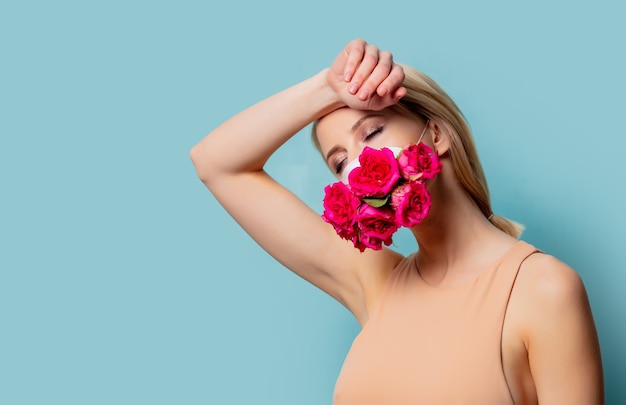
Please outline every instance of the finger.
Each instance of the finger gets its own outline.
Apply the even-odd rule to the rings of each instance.
[[[392,70],[393,62],[392,56],[390,52],[379,52],[379,59],[374,69],[369,76],[361,86],[357,97],[361,100],[365,100],[376,93],[383,98],[391,89],[390,87],[382,86]]]
[[[407,93],[407,89],[404,87],[398,87],[394,93],[393,94],[393,98],[397,101],[398,101],[404,97]]]
[[[398,89],[402,88],[402,84],[404,80],[405,76],[403,68],[399,65],[395,63],[392,63],[391,69],[386,77],[378,86],[376,91],[379,96],[383,97],[387,94],[394,94],[395,98],[397,93],[396,93]],[[403,97],[406,93],[406,89],[404,89],[404,93],[400,96]]]
[[[350,82],[357,68],[361,62],[363,58],[367,44],[365,40],[359,39],[355,39],[348,44],[344,49],[346,60],[343,75],[343,77],[346,82]]]
[[[377,65],[379,60],[379,51],[377,47],[372,45],[367,45],[361,62],[358,66],[355,72],[351,81],[348,89],[351,94],[356,94],[359,89],[363,83],[370,75]]]
[[[368,101],[368,109],[373,110],[381,110],[385,108],[398,103],[407,93],[407,89],[404,87],[398,87],[392,92],[387,94],[383,97],[371,97]]]

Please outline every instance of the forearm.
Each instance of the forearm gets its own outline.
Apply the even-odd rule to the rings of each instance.
[[[191,156],[199,177],[206,183],[216,176],[234,174],[261,170],[273,152],[297,132],[318,118],[341,106],[341,102],[325,82],[325,70],[318,74],[262,101],[241,112],[218,127],[197,144],[191,151]]]

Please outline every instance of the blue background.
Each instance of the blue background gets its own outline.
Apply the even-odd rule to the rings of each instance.
[[[245,107],[328,66],[347,41],[360,37],[394,52],[396,60],[411,64],[435,78],[456,100],[470,120],[491,187],[496,212],[526,224],[525,239],[576,268],[586,283],[601,340],[608,404],[623,403],[626,393],[626,320],[624,231],[626,227],[624,96],[626,92],[623,7],[618,1],[506,1],[294,2],[272,0],[261,2],[118,1],[100,2],[2,2],[0,14],[0,404],[330,404],[334,383],[358,326],[343,307],[272,260],[230,219],[198,180],[188,155],[190,148],[217,125]],[[271,159],[267,170],[320,213],[323,186],[332,181],[303,130]],[[406,254],[416,247],[407,232],[396,238],[396,248]]]

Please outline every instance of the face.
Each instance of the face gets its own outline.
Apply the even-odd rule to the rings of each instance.
[[[424,129],[425,124],[388,110],[376,111],[364,111],[342,108],[332,112],[319,120],[317,127],[317,135],[321,152],[329,167],[339,180],[347,164],[358,157],[365,146],[380,149],[384,147],[403,147],[411,143],[416,143]],[[422,140],[431,146],[427,136]]]

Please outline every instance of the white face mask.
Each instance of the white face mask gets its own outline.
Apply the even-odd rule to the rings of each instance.
[[[345,167],[342,172],[342,181],[344,184],[348,184],[348,176],[351,171],[356,168],[361,166],[358,157],[357,158],[348,163]],[[403,149],[402,147],[397,147],[394,146],[390,147],[386,147],[393,152],[396,158],[397,158]],[[422,140],[425,134],[429,124],[429,120],[427,120],[423,130],[416,144],[419,144]]]
[[[357,156],[357,158],[348,163],[345,167],[342,172],[342,181],[343,183],[348,184],[348,176],[351,171],[360,166],[359,158]],[[403,149],[404,148],[398,147],[393,146],[391,147],[386,147],[389,149],[393,152],[396,158],[397,158]]]

